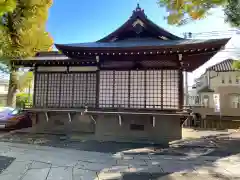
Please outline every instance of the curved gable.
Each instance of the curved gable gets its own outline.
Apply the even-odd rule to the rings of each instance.
[[[113,42],[121,40],[123,40],[131,38],[153,38],[161,40],[178,40],[183,39],[171,33],[160,27],[147,18],[147,17],[144,12],[144,10],[140,8],[138,3],[138,7],[134,10],[132,16],[120,27],[116,30],[105,37],[99,40],[98,42]]]

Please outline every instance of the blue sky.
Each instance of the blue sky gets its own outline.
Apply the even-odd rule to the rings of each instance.
[[[165,10],[160,8],[157,4],[157,0],[67,0],[54,0],[53,6],[50,8],[49,17],[47,24],[47,29],[54,39],[55,43],[75,43],[95,41],[110,33],[116,29],[126,21],[130,17],[138,2],[140,3],[141,8],[143,8],[148,18],[160,26],[177,35],[182,36],[184,32],[191,32],[196,33],[214,31],[225,31],[231,29],[229,25],[224,22],[224,13],[219,9],[212,11],[212,15],[203,20],[190,23],[190,24],[181,27],[169,26],[164,18],[167,14]],[[193,73],[195,78],[205,71],[205,68],[216,63],[221,61],[229,56],[232,56],[233,53],[228,51],[219,54],[205,65]],[[240,39],[238,35],[237,40],[234,37],[234,42],[231,41],[231,47],[239,46]],[[193,82],[192,75],[189,83]]]
[[[117,28],[125,22],[129,18],[133,11],[136,7],[138,0],[67,0],[55,0],[50,10],[49,15],[49,19],[47,25],[47,29],[53,37],[56,43],[76,43],[81,42],[94,41],[99,39],[108,34]],[[221,18],[221,14],[217,14],[212,17],[208,17],[206,20],[199,22],[195,22],[180,28],[178,27],[168,25],[164,17],[168,14],[165,10],[160,8],[157,4],[157,0],[140,0],[140,5],[145,11],[145,12],[150,19],[160,26],[170,31],[175,34],[182,36],[182,33],[190,31],[195,32],[199,32],[217,30],[227,29],[230,27],[224,23],[223,18]]]

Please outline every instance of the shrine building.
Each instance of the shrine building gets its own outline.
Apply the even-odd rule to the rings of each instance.
[[[138,5],[128,20],[116,30],[105,37],[95,42],[72,44],[56,44],[57,49],[62,53],[49,52],[49,53],[40,52],[35,57],[22,60],[12,60],[12,66],[17,67],[25,66],[33,68],[35,76],[34,85],[33,106],[25,110],[37,113],[37,125],[43,123],[48,130],[54,129],[55,127],[60,126],[70,132],[74,131],[91,132],[97,139],[102,140],[131,142],[134,141],[145,141],[163,144],[168,144],[170,141],[182,138],[182,123],[189,116],[189,112],[185,111],[184,106],[184,93],[183,72],[192,72],[206,62],[222,48],[225,46],[229,39],[210,39],[206,40],[186,39],[177,36],[163,29],[150,20],[142,9]]]

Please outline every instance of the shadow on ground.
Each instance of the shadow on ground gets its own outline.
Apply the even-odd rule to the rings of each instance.
[[[119,154],[136,157],[140,157],[140,155],[147,155],[151,159],[152,167],[161,167],[163,171],[156,173],[152,173],[148,166],[136,167],[132,166],[133,172],[122,173],[121,178],[115,177],[110,178],[107,180],[115,180],[120,179],[124,180],[133,179],[144,180],[148,179],[157,180],[171,180],[180,179],[187,180],[205,178],[196,175],[196,170],[203,168],[207,169],[209,176],[207,178],[222,180],[226,180],[230,179],[227,173],[224,173],[223,170],[219,171],[218,161],[227,157],[237,155],[240,153],[240,136],[233,136],[230,134],[223,134],[211,135],[194,139],[187,139],[175,142],[170,145],[170,147],[163,147],[159,145],[154,145],[134,143],[99,142],[91,140],[85,141],[73,141],[66,136],[42,135],[33,135],[18,133],[12,133],[4,136],[0,138],[0,141],[15,143],[35,144],[44,146],[48,146],[62,148],[67,148],[85,151],[99,152],[106,153]],[[186,160],[178,163],[173,160],[170,161],[175,164],[168,164],[168,166],[162,162],[152,159],[151,158],[155,155],[165,155],[170,157],[179,156]],[[208,159],[199,161],[199,157],[207,157],[215,157],[212,159]],[[174,174],[173,171],[166,171],[166,169],[173,168],[174,165]],[[189,162],[194,162],[194,167],[193,168]],[[237,162],[240,162],[240,156],[238,158]],[[166,158],[166,164],[168,161]],[[232,177],[230,178],[234,179],[236,178]]]
[[[164,147],[160,145],[155,144],[139,143],[127,143],[105,142],[101,142],[93,140],[72,140],[67,136],[38,134],[16,133],[12,133],[0,137],[0,141],[5,142],[17,143],[32,144],[38,145],[55,147],[62,148],[67,148],[85,151],[89,151],[105,153],[113,153],[122,152],[125,154],[134,154],[138,155],[149,154],[161,155],[184,156],[191,154],[213,156],[219,156],[219,157],[232,155],[235,154],[240,153],[240,137],[231,137],[231,134],[223,134],[211,135],[199,138],[191,139],[186,139],[171,143],[169,147]]]
[[[0,156],[0,173],[8,167],[15,159],[15,158],[3,156]]]
[[[182,156],[182,160],[185,157],[188,162],[194,162],[194,167],[186,166],[180,163],[177,166],[176,161],[171,161],[173,162],[172,166],[176,167],[174,173],[171,172],[167,173],[146,173],[138,172],[140,180],[142,175],[149,178],[147,179],[158,180],[188,180],[192,179],[196,180],[204,178],[214,180],[234,180],[240,179],[240,173],[237,175],[234,173],[239,171],[240,153],[240,136],[236,137],[231,137],[231,134],[219,134],[203,137],[198,139],[184,140],[174,143],[167,149],[168,153],[165,155],[175,155],[176,152]],[[225,163],[229,163],[229,161],[236,161],[234,165],[238,165],[238,170],[235,169],[235,172]],[[154,155],[165,154],[161,151],[159,154],[160,148],[156,146],[155,151],[149,154]],[[126,179],[132,179],[128,177],[135,177],[135,174],[125,174]],[[206,171],[204,176],[199,176],[198,171]],[[139,153],[133,152],[135,153],[124,153],[130,155],[136,155]],[[203,161],[199,160],[201,156],[207,158]],[[160,167],[164,168],[164,164],[159,163]],[[234,157],[232,160],[226,159],[230,157]],[[213,159],[209,159],[206,157],[213,157]]]
[[[155,155],[169,155],[173,156],[175,155],[179,156],[180,155],[183,161],[179,163],[175,160],[168,160],[174,163],[166,165],[165,163],[161,162],[159,164],[153,159],[152,163],[164,169],[162,173],[152,173],[146,172],[145,173],[146,169],[138,170],[134,173],[127,173],[122,175],[124,180],[136,179],[143,180],[147,179],[156,180],[199,180],[204,178],[214,180],[235,180],[240,179],[239,167],[240,159],[240,136],[235,138],[225,134],[218,134],[218,135],[203,137],[198,139],[184,140],[174,143],[168,148],[163,150],[161,147],[156,146],[154,152],[150,152],[140,153],[141,154]],[[124,152],[124,154],[131,155],[139,155],[138,152],[132,152],[128,150]],[[171,165],[175,173],[166,171],[166,169],[171,168]],[[206,172],[200,175],[199,176],[198,172],[202,172],[204,171]],[[200,160],[202,156],[207,158],[204,160]],[[238,169],[232,169],[236,165]],[[231,157],[231,160],[227,159]],[[193,166],[190,166],[192,162]]]

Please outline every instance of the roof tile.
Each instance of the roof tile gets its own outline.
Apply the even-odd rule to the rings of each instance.
[[[237,70],[233,68],[232,65],[234,61],[235,61],[237,60],[228,59],[226,60],[225,60],[208,68],[207,71],[211,71],[222,72],[231,71],[235,71]]]

